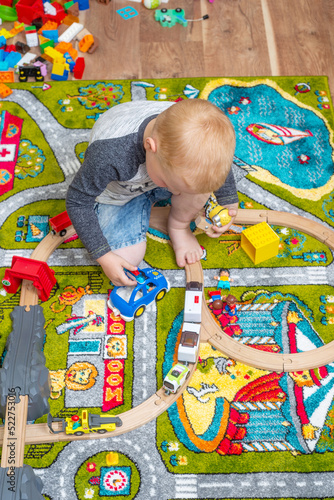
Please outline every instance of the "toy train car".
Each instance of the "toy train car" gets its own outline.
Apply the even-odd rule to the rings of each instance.
[[[176,393],[189,375],[188,363],[195,363],[197,359],[200,340],[201,317],[202,303],[202,291],[203,287],[202,283],[193,281],[187,283],[185,295],[184,318],[180,343],[178,349],[178,363],[174,365],[165,377],[163,384],[166,394]]]
[[[52,233],[55,234],[59,232],[60,236],[65,236],[67,227],[71,226],[73,224],[72,223],[66,211],[63,212],[49,219],[49,222],[52,229]]]
[[[201,323],[202,296],[202,283],[192,281],[192,282],[187,283],[186,288],[185,298],[184,317],[184,321],[186,322]]]
[[[91,414],[86,410],[82,410],[81,415],[73,415],[72,417],[62,418],[54,418],[49,412],[47,423],[51,432],[55,434],[65,432],[67,434],[73,434],[79,436],[84,434],[95,433],[103,434],[107,432],[112,432],[118,427],[122,426],[122,421],[119,417]],[[53,429],[52,424],[54,422],[61,422],[62,426],[61,430],[57,431]]]
[[[171,369],[166,376],[163,383],[163,387],[167,395],[173,393],[173,394],[177,393],[182,385],[189,376],[190,372],[189,368],[185,365],[181,363],[176,363]]]
[[[199,345],[200,337],[200,329],[201,325],[198,323],[191,323],[185,322],[183,326],[181,337],[178,349],[178,360],[181,362],[192,363],[196,362]]]

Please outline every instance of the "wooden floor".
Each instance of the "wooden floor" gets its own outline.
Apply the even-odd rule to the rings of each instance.
[[[215,0],[212,4],[207,0],[171,0],[160,7],[174,8],[183,7],[187,19],[197,19],[208,13],[209,19],[203,21],[189,22],[187,27],[177,25],[171,28],[163,28],[154,18],[154,11],[146,9],[143,5],[127,0],[113,0],[107,5],[91,0],[90,9],[83,14],[82,18],[87,29],[100,38],[101,46],[94,54],[86,58],[86,70],[84,75],[85,79],[108,78],[118,79],[207,76],[249,76],[328,75],[332,96],[334,95],[334,0]],[[131,4],[138,12],[138,16],[124,21],[116,11]]]
[[[189,22],[187,27],[177,25],[171,28],[163,28],[154,18],[154,11],[146,9],[142,4],[126,0],[111,0],[109,4],[99,3],[95,0],[90,0],[90,9],[80,12],[80,20],[91,33],[99,38],[100,46],[93,55],[85,54],[86,66],[83,79],[118,79],[176,77],[215,76],[328,75],[332,95],[334,95],[334,0],[216,0],[212,3],[207,0],[171,0],[160,7],[174,8],[183,7],[187,19],[197,19],[208,13],[209,20]],[[115,11],[128,6],[134,7],[139,14],[135,17],[125,20]]]

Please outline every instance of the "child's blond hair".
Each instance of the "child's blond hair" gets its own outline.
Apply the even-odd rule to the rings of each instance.
[[[152,135],[157,139],[157,156],[161,166],[176,175],[181,177],[187,185],[199,193],[206,193],[216,190],[223,185],[230,170],[232,164],[235,147],[235,134],[234,129],[229,119],[218,107],[206,100],[196,99],[180,101],[164,111],[157,117]]]

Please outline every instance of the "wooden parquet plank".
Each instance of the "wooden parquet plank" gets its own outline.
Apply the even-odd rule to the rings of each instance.
[[[203,26],[203,40],[205,63],[205,76],[212,76],[222,75],[227,76],[265,76],[270,75],[270,64],[265,35],[265,28],[262,13],[261,0],[241,0],[237,2],[230,0],[222,2],[213,2],[214,10],[212,23]]]
[[[328,14],[333,15],[332,1],[330,10],[326,9],[331,3],[320,0],[297,0],[293,2],[278,2],[274,0],[266,0],[273,24],[280,75],[328,75],[333,88],[334,79],[333,58],[333,48],[330,44],[330,39],[332,28]]]

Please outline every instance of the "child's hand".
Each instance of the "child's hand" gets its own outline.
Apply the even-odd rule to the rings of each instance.
[[[231,219],[229,223],[224,226],[220,227],[214,225],[209,227],[212,230],[206,234],[210,237],[214,238],[218,238],[223,233],[228,230],[233,223],[238,211],[238,203],[233,204],[229,205],[224,205],[225,208],[228,208],[228,212]],[[213,229],[214,232],[212,232]]]
[[[136,271],[137,267],[134,266],[127,261],[123,258],[117,255],[112,252],[109,252],[98,259],[97,259],[107,277],[108,277],[115,286],[135,286],[138,282],[129,278],[128,278],[124,271],[124,267],[130,271]]]

